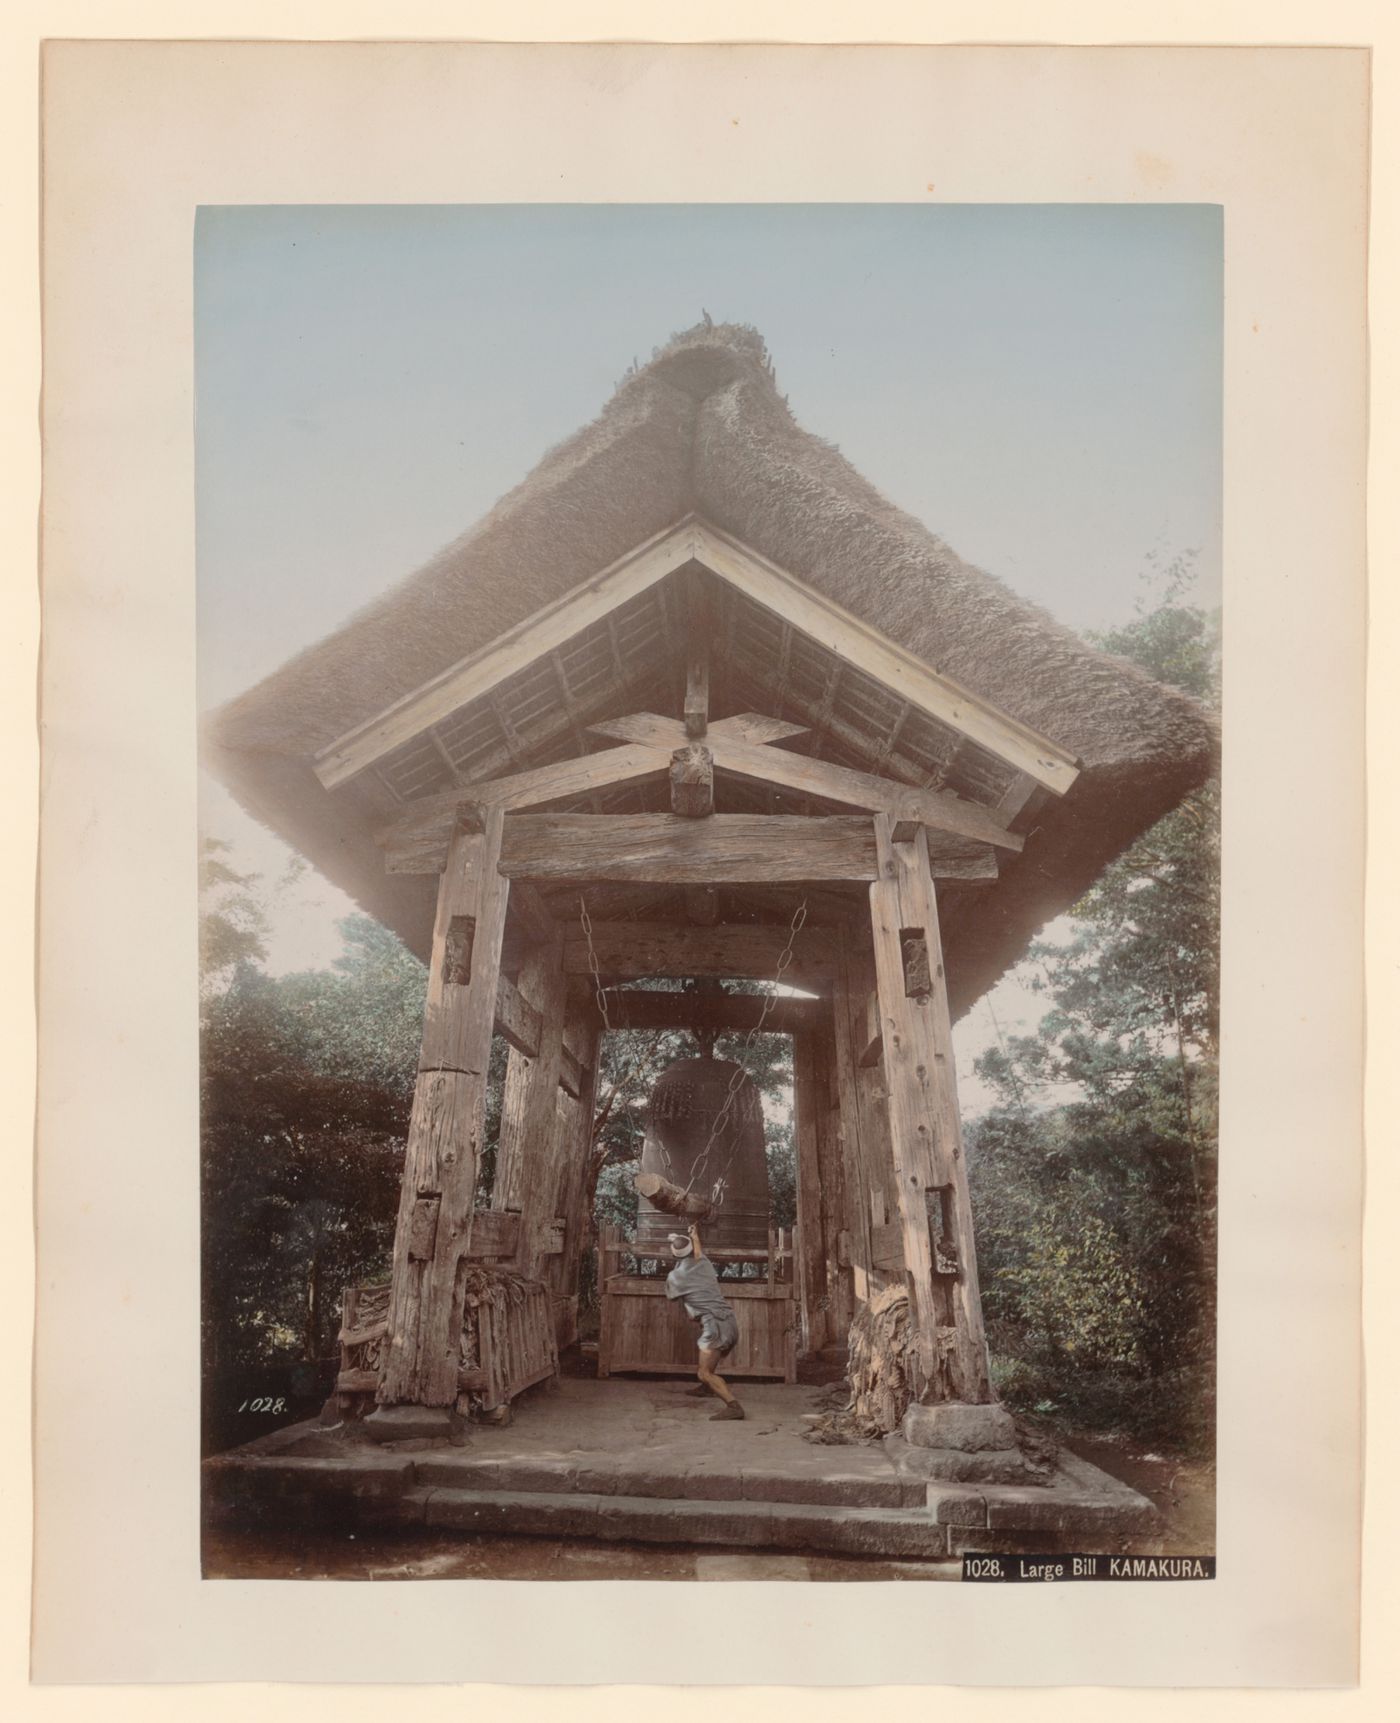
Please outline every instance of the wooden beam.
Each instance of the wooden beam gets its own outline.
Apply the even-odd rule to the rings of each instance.
[[[685,521],[662,532],[407,695],[341,735],[316,757],[313,768],[324,787],[331,790],[476,698],[482,697],[512,676],[692,560],[696,530],[693,522]]]
[[[849,664],[867,674],[938,721],[953,728],[1056,793],[1065,794],[1078,776],[1078,763],[1071,753],[932,668],[869,625],[786,571],[704,522],[695,522],[697,561]]]
[[[613,883],[542,882],[538,889],[542,899],[556,918],[577,928],[580,924],[580,899],[584,899],[590,917],[595,920],[651,918],[667,919],[675,911],[677,888],[662,885],[642,886]]]
[[[693,569],[687,584],[687,616],[686,639],[687,679],[683,708],[685,734],[690,740],[697,741],[705,736],[709,717],[710,699],[710,638],[712,626],[704,575]]]
[[[874,837],[869,819],[849,817],[817,819],[718,814],[699,821],[666,814],[603,816],[580,814],[509,814],[500,865],[504,875],[538,880],[579,879],[685,885],[751,881],[870,880],[875,877]],[[957,877],[964,877],[968,863],[961,862]]]
[[[620,977],[705,977],[774,980],[780,956],[788,944],[790,929],[778,925],[722,924],[712,927],[693,927],[663,923],[593,923],[592,942],[601,975]],[[834,963],[834,940],[828,929],[802,928],[793,939],[789,975],[796,986],[829,976]],[[565,933],[563,963],[567,974],[589,974],[588,941],[580,928]],[[689,1003],[699,1011],[702,1002],[692,997]]]
[[[701,926],[714,926],[719,919],[720,902],[718,888],[711,886],[686,887],[685,898],[686,918],[691,924]]]
[[[512,886],[509,904],[510,919],[518,922],[526,937],[533,942],[547,941],[553,937],[555,930],[555,917],[537,889],[528,882],[520,881]]]
[[[579,879],[668,885],[869,880],[875,879],[874,839],[870,819],[850,816],[807,817],[734,814],[695,820],[668,814],[605,816],[586,814],[514,814],[507,816],[500,868],[508,877],[541,880]],[[936,878],[995,879],[998,865],[991,847],[939,836],[930,847]]]
[[[501,1035],[515,1051],[528,1058],[536,1056],[540,1042],[540,1013],[504,974],[498,978],[494,1028],[494,1032]]]
[[[811,728],[823,722],[831,739],[840,743],[862,758],[872,759],[872,737],[834,714],[824,719],[820,700],[803,698],[800,691],[789,688],[785,704],[804,718]],[[916,764],[895,749],[882,759],[881,770],[901,782],[919,788],[927,787],[927,769]]]
[[[716,767],[751,781],[772,784],[832,801],[920,823],[935,831],[1019,852],[1025,840],[1007,830],[989,810],[950,793],[916,789],[861,771],[848,769],[774,747],[760,747],[718,736],[710,741]]]
[[[693,819],[712,817],[714,810],[714,768],[712,755],[707,747],[696,742],[676,750],[670,757],[669,780],[672,813],[680,817]]]
[[[411,802],[395,820],[375,832],[376,841],[388,851],[391,863],[445,844],[460,809],[465,805],[499,806],[509,811],[524,809],[620,784],[664,776],[670,764],[669,750],[631,744],[460,787]],[[400,865],[391,871],[407,871]]]
[[[768,998],[769,1010],[763,1015],[764,996],[735,994],[715,995],[635,989],[610,989],[605,992],[609,1025],[615,1030],[652,1030],[677,1029],[746,1032],[755,1029],[762,1015],[766,1032],[796,1034],[824,1024],[830,1009],[824,1000],[782,995]],[[602,1016],[593,1003],[591,1021],[601,1027]]]
[[[590,1074],[580,1057],[566,1045],[562,1049],[558,1083],[560,1088],[572,1098],[577,1099],[581,1097],[590,1079]]]
[[[922,789],[770,746],[759,745],[725,731],[723,722],[711,726],[706,742],[717,768],[747,781],[782,788],[875,812],[885,812],[929,826],[932,830],[1020,852],[1025,839],[1008,831],[1004,822],[992,810],[945,791]],[[611,735],[626,732],[636,744],[644,740],[656,746],[683,746],[683,726],[675,720],[643,714],[593,728]]]
[[[620,741],[673,749],[683,745],[687,739],[682,721],[649,712],[640,712],[620,717],[602,719],[587,726],[591,734]],[[742,713],[710,722],[707,728],[707,742],[717,736],[757,745],[799,737],[807,733],[805,728],[756,713]]]
[[[1040,792],[1040,786],[1026,774],[1021,773],[1014,778],[1003,794],[997,805],[997,814],[1010,826]]]
[[[725,897],[734,907],[728,919],[736,921],[744,919],[749,910],[755,912],[754,919],[763,920],[783,918],[789,922],[801,902],[806,901],[809,910],[808,924],[857,920],[863,927],[868,920],[868,893],[856,882],[848,896],[838,881],[832,885],[766,886],[748,883],[730,888]]]

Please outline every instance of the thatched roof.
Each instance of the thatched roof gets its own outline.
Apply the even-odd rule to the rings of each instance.
[[[246,808],[423,953],[432,916],[432,880],[387,877],[370,832],[385,820],[403,786],[373,770],[331,792],[322,788],[310,763],[330,743],[693,511],[965,686],[1078,757],[1082,773],[1066,797],[1034,805],[1025,849],[949,932],[947,957],[955,1008],[964,1009],[1018,958],[1043,923],[1072,904],[1112,859],[1210,774],[1217,745],[1212,721],[1197,703],[1125,662],[1099,652],[988,574],[968,565],[920,523],[890,504],[828,444],[799,428],[778,390],[762,339],[750,329],[706,324],[678,337],[623,382],[598,419],[552,451],[476,525],[330,636],[212,715],[206,727],[207,760]],[[867,769],[889,771],[890,744],[872,732],[867,750],[849,725],[835,752]],[[655,650],[646,673],[612,709],[633,711],[656,695]],[[551,731],[537,758],[581,751]],[[755,690],[736,671],[735,701],[752,706]],[[413,794],[434,787],[417,767]]]

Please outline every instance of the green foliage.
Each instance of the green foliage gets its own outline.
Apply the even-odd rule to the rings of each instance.
[[[222,861],[217,844],[206,849],[201,1094],[203,1324],[207,1365],[218,1368],[291,1356],[315,1360],[334,1353],[342,1287],[381,1270],[390,1250],[422,1011],[426,972],[390,934],[360,915],[341,923],[346,950],[333,969],[272,978],[257,966],[268,917],[256,876],[236,874]]]
[[[1032,947],[1024,977],[1049,1005],[1034,1035],[1013,1038],[979,1058],[978,1073],[997,1091],[998,1105],[969,1129],[969,1174],[976,1214],[985,1312],[1002,1390],[1012,1404],[1188,1446],[1208,1443],[1213,1401],[1219,947],[1218,783],[1193,794],[1113,865],[1078,905],[1069,941]],[[1204,613],[1176,603],[1174,586],[1161,604],[1126,628],[1096,641],[1200,696],[1212,696],[1218,669],[1217,628]]]
[[[215,986],[241,963],[256,963],[264,960],[267,925],[266,910],[255,889],[258,876],[238,873],[224,859],[230,848],[223,840],[206,839],[201,849],[199,881],[203,906],[200,927],[201,973],[206,986]]]

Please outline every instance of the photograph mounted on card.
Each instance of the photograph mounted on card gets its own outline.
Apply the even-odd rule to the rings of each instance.
[[[438,43],[51,43],[44,60],[44,714],[34,1664],[39,1680],[1275,1686],[1346,1682],[1354,1671],[1359,1520],[1360,918],[1367,55],[1364,51]]]
[[[203,907],[205,1573],[414,1577],[450,1531],[471,1537],[435,1574],[690,1578],[718,1549],[733,1578],[959,1578],[965,1552],[1213,1555],[1216,1077],[1219,1049],[1218,702],[1222,224],[1214,206],[932,206],[203,208],[194,245],[201,688],[206,786]]]

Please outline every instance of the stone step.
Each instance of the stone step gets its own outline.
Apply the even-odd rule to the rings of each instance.
[[[947,1560],[949,1534],[925,1509],[847,1508],[837,1517],[816,1504],[726,1500],[703,1501],[672,1498],[416,1486],[398,1500],[403,1519],[434,1528],[486,1535],[573,1537],[658,1543],[735,1545],[907,1559]]]
[[[839,1462],[809,1474],[760,1465],[676,1467],[597,1455],[574,1458],[512,1455],[497,1457],[457,1452],[414,1455],[415,1483],[465,1490],[529,1494],[581,1494],[604,1497],[786,1503],[831,1507],[910,1508],[926,1506],[926,1486],[922,1480],[901,1477],[891,1468],[841,1467]]]

